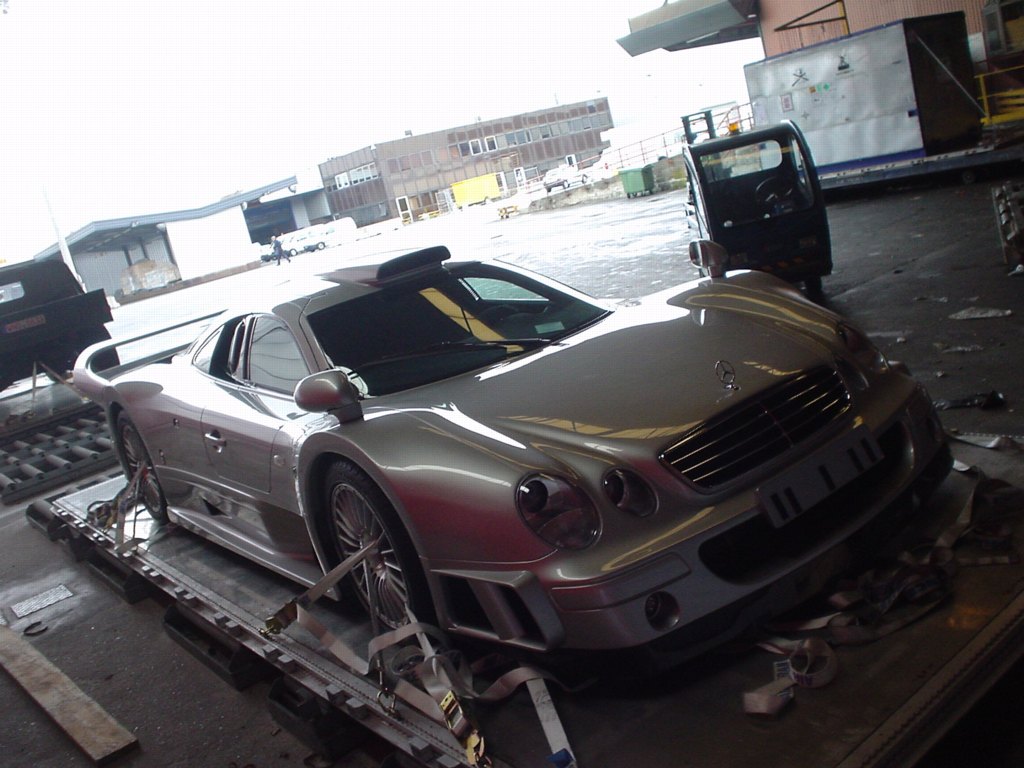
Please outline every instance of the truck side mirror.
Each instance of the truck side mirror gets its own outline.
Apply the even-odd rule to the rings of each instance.
[[[334,369],[309,375],[300,381],[294,391],[294,399],[297,405],[305,411],[317,413],[328,413],[336,417],[340,423],[344,423],[361,419],[363,415],[357,388],[342,371]]]
[[[718,243],[708,240],[692,240],[689,245],[689,254],[691,262],[712,278],[718,278],[723,276],[728,268],[729,256],[728,251]]]

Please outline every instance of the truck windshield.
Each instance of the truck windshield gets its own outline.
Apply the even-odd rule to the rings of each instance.
[[[782,143],[774,138],[751,145],[735,147],[701,155],[696,159],[706,182],[706,197],[710,216],[725,228],[807,209],[813,204],[813,191],[808,177],[806,161],[795,139]]]

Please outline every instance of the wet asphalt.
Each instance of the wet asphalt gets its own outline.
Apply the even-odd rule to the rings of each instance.
[[[834,200],[828,205],[836,270],[824,282],[827,304],[861,324],[890,358],[904,361],[935,398],[953,401],[998,391],[1005,404],[992,408],[964,407],[941,412],[947,431],[959,434],[1024,436],[1024,276],[1007,276],[1015,264],[1004,261],[989,189],[997,179],[966,186],[937,184],[878,190]],[[216,766],[220,768],[283,768],[318,764],[309,749],[283,730],[267,715],[265,683],[238,693],[171,641],[160,625],[164,607],[152,599],[128,605],[73,558],[66,547],[50,542],[24,519],[25,503],[0,508],[0,612],[17,632],[36,620],[46,628],[30,642],[140,739],[140,748],[113,763],[122,766]],[[648,197],[593,203],[500,220],[479,216],[465,229],[449,223],[403,230],[396,242],[428,245],[447,240],[464,248],[478,248],[550,275],[598,296],[622,298],[652,292],[696,276],[685,249],[690,235],[682,218],[683,192],[669,192]],[[958,765],[1017,766],[1024,764],[1024,742],[1017,726],[1024,675],[1018,665],[921,764],[933,768]],[[6,675],[0,673],[0,764],[14,767],[70,768],[92,764]],[[234,290],[226,285],[191,294],[168,295],[124,307],[114,314],[125,328],[143,321],[169,322],[175,312],[202,309]],[[63,583],[74,596],[23,618],[14,617],[10,606]],[[334,765],[375,766],[387,749],[373,742]],[[281,272],[268,265],[238,279],[268,281]],[[674,756],[664,755],[644,764],[676,765]],[[962,311],[996,317],[954,319]],[[298,261],[279,269],[305,269]]]

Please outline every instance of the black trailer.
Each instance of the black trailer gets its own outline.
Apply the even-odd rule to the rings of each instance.
[[[0,391],[17,380],[29,377],[38,371],[59,377],[71,369],[78,354],[89,345],[111,337],[104,325],[113,319],[103,289],[86,292],[63,261],[59,259],[45,259],[0,267]],[[118,362],[111,356],[100,366],[107,369]]]

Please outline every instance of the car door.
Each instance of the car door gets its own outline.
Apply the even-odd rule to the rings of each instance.
[[[279,440],[278,433],[287,422],[309,417],[295,405],[292,393],[296,384],[311,371],[288,327],[273,315],[247,316],[235,329],[228,361],[228,377],[219,383],[203,410],[202,425],[206,454],[228,499],[249,506],[269,504],[291,507],[294,494],[291,470],[291,440]]]

